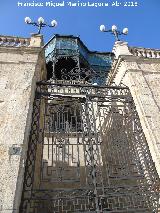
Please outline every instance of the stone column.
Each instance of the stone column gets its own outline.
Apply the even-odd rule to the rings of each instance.
[[[132,55],[126,42],[117,42],[112,50],[115,54],[115,61],[111,72],[109,76],[109,84],[114,82],[118,85],[121,83],[129,87],[131,93],[135,103],[137,111],[139,115],[141,124],[152,156],[152,158],[155,163],[156,168],[160,177],[160,92],[159,94],[160,88],[160,59],[155,57],[149,53],[152,51],[149,49],[138,50],[138,48],[134,48],[136,53],[139,51],[140,53],[141,56]],[[155,51],[155,56],[158,55]],[[150,57],[146,56],[150,55]]]
[[[11,37],[3,37],[1,40],[5,41],[0,46],[0,213],[18,213],[20,203],[23,184],[24,166],[28,144],[28,140],[32,115],[32,106],[34,98],[36,82],[44,77],[45,71],[44,53],[42,47],[43,43],[43,39],[41,35],[32,35],[31,39],[27,39]],[[15,44],[12,46],[8,43],[6,42],[11,41]]]

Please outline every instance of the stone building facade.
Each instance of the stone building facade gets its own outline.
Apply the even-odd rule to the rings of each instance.
[[[5,36],[0,36],[0,127],[1,131],[0,144],[0,211],[4,213],[12,213],[87,212],[158,212],[160,164],[159,137],[160,109],[159,86],[158,82],[160,74],[160,50],[129,47],[126,42],[116,42],[111,53],[90,52],[78,37],[55,35],[44,47],[42,35],[32,35],[29,39]]]

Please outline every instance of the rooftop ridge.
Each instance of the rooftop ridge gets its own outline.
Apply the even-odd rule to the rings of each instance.
[[[115,55],[111,52],[113,51],[104,51],[106,52],[101,51],[89,50],[88,48],[83,42],[80,38],[80,36],[68,35],[61,34],[63,35],[59,34],[54,34],[54,35],[44,46],[44,48],[48,46],[46,45],[50,45],[49,44],[53,39],[58,38],[70,38],[77,39],[79,43],[83,46],[86,51],[91,54],[108,54]]]

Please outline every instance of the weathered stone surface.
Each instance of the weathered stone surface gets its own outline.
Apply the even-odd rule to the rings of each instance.
[[[21,196],[23,180],[24,168],[24,161],[26,157],[26,153],[29,131],[31,121],[32,107],[34,97],[36,81],[41,79],[45,68],[44,57],[42,49],[40,45],[43,41],[39,42],[43,38],[38,37],[38,44],[36,41],[37,37],[30,39],[35,41],[33,45],[29,45],[33,47],[0,47],[0,174],[0,204],[1,212],[6,213],[14,213],[18,212]],[[8,151],[14,146],[20,148],[20,153],[11,154],[12,152]]]

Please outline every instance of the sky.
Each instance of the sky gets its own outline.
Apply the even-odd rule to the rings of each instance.
[[[24,37],[30,37],[30,34],[37,32],[36,27],[25,24],[24,18],[29,16],[33,21],[37,21],[38,17],[43,17],[48,24],[54,19],[56,19],[59,25],[55,28],[48,28],[50,27],[43,28],[42,33],[43,34],[45,43],[55,34],[70,35],[79,36],[89,50],[103,51],[108,52],[112,50],[115,40],[114,36],[109,33],[104,33],[100,32],[99,27],[102,23],[105,25],[107,29],[111,29],[111,25],[116,25],[120,31],[126,26],[129,30],[129,34],[126,36],[121,36],[120,40],[127,41],[129,46],[133,46],[160,49],[160,0],[133,0],[128,1],[122,0],[118,0],[117,2],[122,4],[119,6],[115,6],[116,1],[113,0],[64,0],[66,6],[62,7],[46,7],[46,2],[50,2],[54,3],[63,2],[63,0],[22,0],[0,0],[0,35],[6,35]],[[109,6],[103,7],[71,7],[67,6],[67,2],[78,3],[86,2],[94,3],[99,2],[108,3]],[[34,3],[43,3],[44,7],[29,7],[23,5],[26,3]],[[133,6],[129,6],[129,2],[133,2],[133,5],[137,2],[139,6]],[[23,6],[18,6],[18,2],[22,3]],[[123,6],[126,1],[128,6]]]

